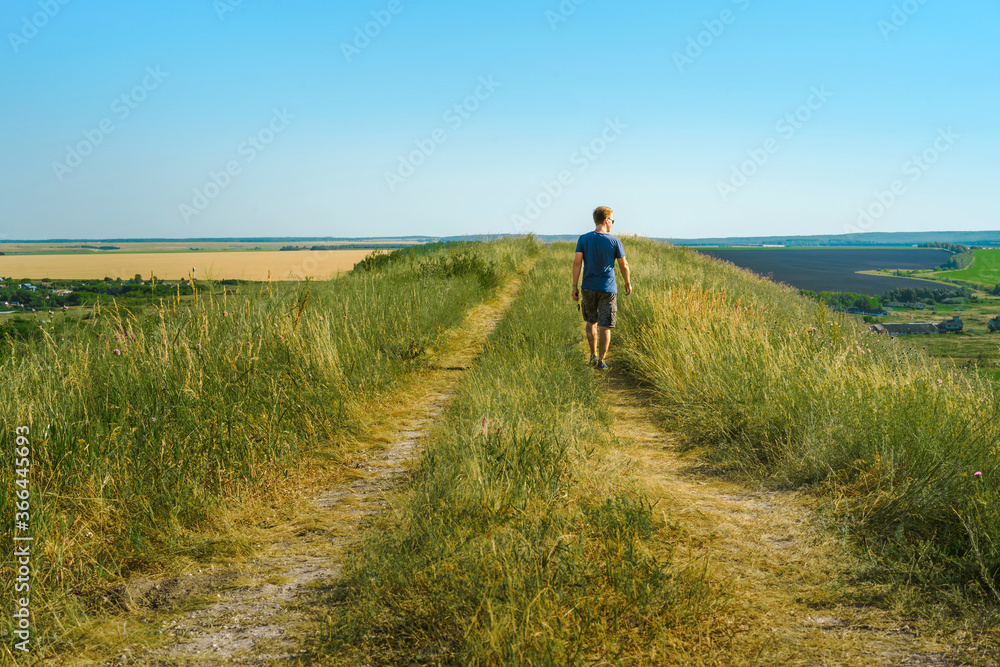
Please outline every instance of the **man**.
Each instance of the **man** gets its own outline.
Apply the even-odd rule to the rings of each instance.
[[[609,368],[605,361],[610,344],[611,330],[615,325],[617,288],[615,276],[614,263],[618,262],[625,284],[625,294],[631,294],[630,272],[621,241],[610,233],[614,220],[612,209],[602,206],[594,210],[595,231],[579,236],[573,267],[572,299],[582,303],[582,311],[588,340],[592,354],[590,362],[598,369],[605,370]],[[583,267],[582,294],[578,287],[581,271]]]

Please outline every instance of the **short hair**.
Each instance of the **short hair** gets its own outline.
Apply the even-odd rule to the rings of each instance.
[[[593,217],[595,225],[599,225],[603,223],[605,219],[613,217],[613,212],[611,208],[604,206],[598,206],[593,213]]]

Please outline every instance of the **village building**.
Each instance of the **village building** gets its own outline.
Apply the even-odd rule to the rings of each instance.
[[[887,334],[891,336],[922,334],[936,334],[962,331],[964,323],[958,316],[954,316],[950,319],[938,324],[928,322],[916,323],[894,323],[876,324],[869,328],[873,333]],[[1000,326],[1000,320],[997,325]]]
[[[945,332],[958,332],[962,330],[964,326],[963,321],[957,316],[953,316],[950,320],[946,320],[938,326]]]
[[[892,336],[918,334],[937,334],[942,332],[935,323],[889,323],[873,325],[870,330],[875,333],[886,334]]]

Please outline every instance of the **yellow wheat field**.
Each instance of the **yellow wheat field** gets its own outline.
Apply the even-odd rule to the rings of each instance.
[[[31,280],[52,279],[102,279],[106,277],[130,279],[137,274],[148,280],[151,274],[162,280],[176,280],[189,277],[193,269],[195,278],[219,280],[226,279],[267,280],[269,273],[272,280],[326,279],[352,269],[355,264],[372,251],[369,250],[335,250],[331,251],[279,251],[103,254],[85,255],[38,255],[0,256],[0,276]]]

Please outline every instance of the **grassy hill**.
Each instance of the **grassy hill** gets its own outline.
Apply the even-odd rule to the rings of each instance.
[[[370,664],[509,664],[656,663],[643,652],[650,646],[667,647],[715,606],[706,573],[674,557],[684,521],[662,515],[609,444],[615,440],[606,389],[585,362],[583,328],[567,285],[573,246],[521,238],[379,254],[351,274],[330,282],[253,286],[128,309],[114,307],[37,339],[0,345],[2,424],[7,444],[0,454],[0,485],[9,490],[30,479],[30,529],[39,549],[33,553],[32,620],[43,655],[78,650],[88,626],[114,624],[107,597],[109,586],[140,574],[169,572],[253,552],[226,512],[282,501],[289,472],[310,454],[336,465],[356,435],[368,428],[404,380],[429,363],[448,331],[529,263],[533,268],[435,429],[402,503],[372,526],[327,597],[318,652]],[[876,583],[890,588],[885,598],[863,602],[892,606],[904,590],[920,599],[908,612],[967,615],[971,626],[985,621],[977,613],[1000,602],[1000,389],[991,380],[931,358],[911,345],[868,333],[861,319],[839,314],[789,288],[692,250],[635,238],[625,240],[636,292],[621,299],[611,358],[632,385],[649,388],[656,416],[718,472],[756,488],[799,489],[863,564],[853,574],[859,596]],[[14,560],[0,565],[0,592],[13,599]],[[15,459],[16,428],[30,447],[30,464]],[[0,513],[13,526],[16,495],[0,497]],[[9,637],[15,628],[10,616],[2,622]],[[10,530],[2,545],[14,552]]]

